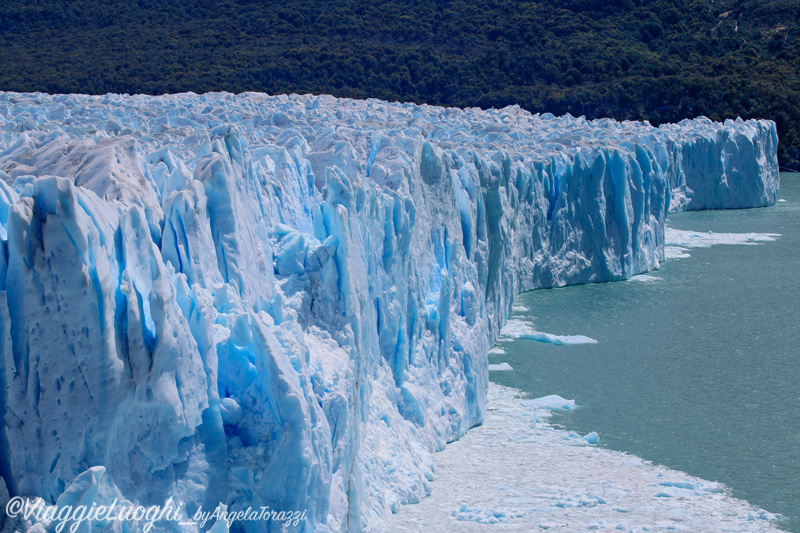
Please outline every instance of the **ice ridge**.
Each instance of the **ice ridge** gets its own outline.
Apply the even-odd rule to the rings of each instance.
[[[305,512],[303,521],[289,530],[380,531],[393,507],[425,497],[432,477],[431,455],[484,418],[488,383],[487,353],[510,314],[515,295],[534,288],[623,279],[657,268],[664,258],[665,218],[670,210],[763,206],[774,203],[778,192],[777,137],[773,122],[692,120],[656,128],[648,124],[530,114],[515,106],[499,110],[456,109],[306,95],[218,94],[160,96],[97,96],[0,93],[0,409],[0,496],[42,498],[45,504],[127,502],[138,505],[181,504],[187,523],[158,522],[157,531],[200,530],[190,519],[197,510],[262,508]],[[232,531],[283,531],[283,521],[233,522]],[[30,520],[6,518],[7,527],[23,530],[37,526]],[[95,522],[99,529],[119,530],[119,523]]]

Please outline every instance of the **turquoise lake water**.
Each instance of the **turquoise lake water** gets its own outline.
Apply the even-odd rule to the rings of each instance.
[[[528,308],[512,316],[532,323],[535,330],[560,335],[585,335],[597,340],[597,344],[558,346],[524,339],[500,340],[496,346],[506,353],[490,356],[490,363],[510,363],[514,371],[490,373],[492,381],[523,390],[534,397],[555,394],[577,401],[578,409],[557,414],[553,419],[556,424],[579,433],[599,432],[601,446],[623,451],[705,479],[726,483],[733,495],[786,518],[779,526],[800,533],[800,174],[781,174],[781,198],[787,200],[769,208],[670,214],[668,227],[701,232],[758,232],[782,234],[776,241],[752,245],[720,245],[689,250],[691,257],[665,261],[659,270],[649,274],[662,279],[647,282],[628,281],[533,291],[519,296],[514,305]]]

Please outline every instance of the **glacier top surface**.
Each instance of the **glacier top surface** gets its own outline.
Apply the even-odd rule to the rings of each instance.
[[[168,140],[172,150],[177,149],[187,156],[196,156],[208,130],[220,126],[235,124],[245,136],[251,149],[275,144],[286,146],[304,142],[315,148],[345,139],[364,155],[377,150],[381,138],[422,138],[436,142],[443,149],[469,149],[484,153],[503,150],[515,160],[559,158],[587,150],[617,147],[630,149],[635,142],[652,143],[669,139],[698,137],[748,127],[749,122],[728,120],[723,124],[701,117],[655,128],[646,122],[621,121],[545,114],[532,114],[515,105],[501,109],[451,108],[370,100],[341,99],[326,95],[284,95],[212,93],[198,95],[191,93],[157,96],[108,94],[100,96],[0,93],[0,149],[5,149],[25,131],[53,134],[63,133],[77,139],[129,134],[149,148],[158,149]]]

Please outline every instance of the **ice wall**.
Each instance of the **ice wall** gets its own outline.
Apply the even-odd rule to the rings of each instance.
[[[655,129],[647,124],[530,114],[517,108],[481,111],[291,95],[58,96],[1,93],[0,102],[0,404],[4,414],[0,436],[0,473],[9,494],[43,498],[48,504],[128,502],[160,506],[170,498],[184,506],[186,515],[224,503],[231,510],[262,507],[307,513],[297,529],[324,531],[378,531],[393,506],[423,498],[432,475],[430,454],[483,420],[488,378],[486,355],[519,292],[532,288],[621,279],[656,268],[664,256],[664,218],[670,210],[769,205],[777,199],[776,127],[767,121],[713,123],[703,118]],[[235,531],[279,531],[285,524],[276,521],[235,522]],[[163,521],[159,530],[191,530],[194,526]],[[33,523],[9,521],[5,526],[25,530]]]

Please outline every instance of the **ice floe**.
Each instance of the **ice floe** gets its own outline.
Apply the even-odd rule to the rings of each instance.
[[[517,391],[490,383],[488,414],[483,424],[435,455],[436,468],[430,496],[420,503],[401,507],[396,514],[390,532],[457,532],[461,533],[555,531],[569,533],[588,531],[689,531],[698,533],[721,532],[780,532],[773,521],[779,517],[730,496],[724,486],[644,461],[637,457],[591,445],[597,434],[574,438],[565,431],[553,428],[547,418],[547,411],[535,409],[519,398]]]

